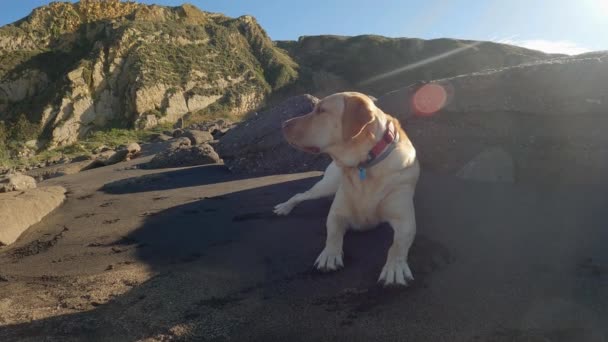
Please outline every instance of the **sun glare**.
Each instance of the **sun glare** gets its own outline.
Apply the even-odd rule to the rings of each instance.
[[[598,8],[606,14],[608,15],[608,0],[597,0],[597,2],[596,3]]]

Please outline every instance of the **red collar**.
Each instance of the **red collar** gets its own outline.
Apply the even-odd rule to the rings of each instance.
[[[392,121],[389,121],[385,132],[382,137],[368,153],[367,160],[363,162],[358,165],[359,175],[360,180],[362,181],[366,179],[366,169],[371,167],[379,163],[387,157],[392,151],[396,146],[395,142],[397,142],[399,138],[396,133],[394,125]]]
[[[383,135],[381,140],[377,142],[375,146],[372,148],[368,154],[368,160],[365,162],[369,163],[378,157],[385,149],[388,145],[395,141],[396,135],[395,129],[393,122],[389,121],[385,132]]]

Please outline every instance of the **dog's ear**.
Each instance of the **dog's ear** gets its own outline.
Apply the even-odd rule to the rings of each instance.
[[[358,95],[344,96],[345,107],[342,120],[343,130],[343,137],[345,141],[349,140],[360,134],[367,125],[374,121],[374,116],[371,106],[368,100]]]

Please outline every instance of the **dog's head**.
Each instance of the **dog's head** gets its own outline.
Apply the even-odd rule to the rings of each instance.
[[[346,92],[331,95],[321,100],[310,113],[283,122],[283,135],[290,144],[302,150],[312,153],[328,153],[335,159],[335,155],[344,155],[348,150],[355,149],[373,137],[369,126],[375,121],[378,109],[370,98],[363,94],[354,92]]]

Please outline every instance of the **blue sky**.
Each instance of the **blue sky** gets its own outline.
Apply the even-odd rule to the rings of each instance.
[[[578,53],[593,50],[608,50],[608,0],[505,0],[475,0],[465,1],[443,0],[420,0],[414,1],[400,0],[313,0],[301,1],[279,0],[190,0],[189,2],[206,11],[220,12],[234,17],[247,14],[255,16],[273,39],[295,39],[303,35],[334,34],[346,35],[375,34],[396,37],[438,38],[443,37],[500,41],[551,52]],[[50,2],[43,0],[17,0],[4,3],[0,15],[0,25],[7,24],[25,16],[34,8]],[[181,0],[141,1],[166,5],[178,5],[187,1]]]

